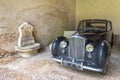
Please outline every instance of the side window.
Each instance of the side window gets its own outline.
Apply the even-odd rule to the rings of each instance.
[[[111,22],[108,22],[107,25],[107,31],[110,31],[112,28]]]

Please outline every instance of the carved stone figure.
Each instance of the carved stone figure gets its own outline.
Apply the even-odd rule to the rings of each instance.
[[[38,53],[38,49],[40,48],[40,43],[35,43],[35,41],[32,33],[33,31],[33,26],[29,24],[26,22],[23,23],[23,24],[18,27],[19,31],[18,45],[15,47],[15,50],[18,51],[19,55],[24,56],[22,57],[27,57],[32,55]]]

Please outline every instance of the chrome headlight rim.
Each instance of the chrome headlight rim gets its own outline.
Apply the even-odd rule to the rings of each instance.
[[[86,51],[90,53],[94,51],[94,46],[91,44],[87,44],[86,47]]]
[[[68,44],[66,41],[61,41],[60,44],[61,49],[62,48],[66,48]]]

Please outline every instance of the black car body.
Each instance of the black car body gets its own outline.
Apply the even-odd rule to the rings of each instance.
[[[51,50],[52,52],[52,58],[56,61],[60,63],[65,66],[67,66],[80,70],[88,70],[98,72],[104,74],[106,74],[108,67],[109,60],[112,46],[113,46],[113,35],[112,26],[112,22],[108,20],[96,19],[91,19],[87,20],[81,20],[78,26],[77,30],[69,39],[63,36],[57,37],[55,41],[52,44]]]

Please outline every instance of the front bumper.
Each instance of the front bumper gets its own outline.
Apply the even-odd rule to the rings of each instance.
[[[60,65],[71,67],[78,70],[88,70],[96,72],[103,72],[103,68],[96,66],[98,65],[92,64],[88,61],[78,60],[72,58],[64,57],[53,57],[52,59],[60,63],[62,64]]]

